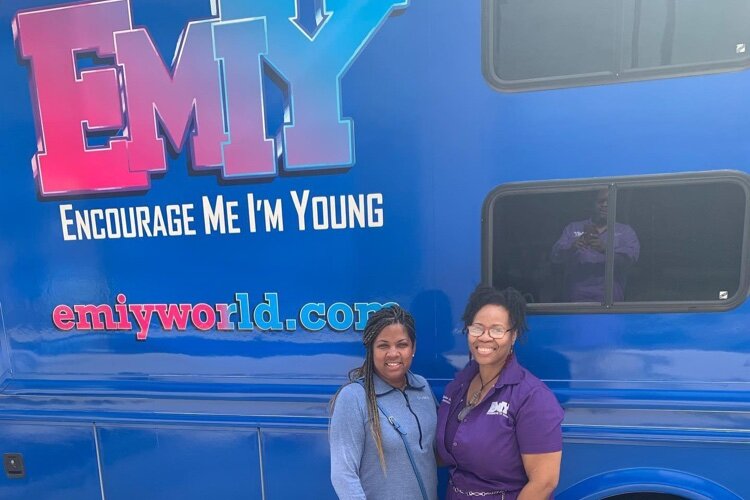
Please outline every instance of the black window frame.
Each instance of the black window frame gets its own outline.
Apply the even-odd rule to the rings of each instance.
[[[530,314],[626,313],[671,312],[715,312],[731,310],[742,304],[747,299],[750,288],[750,174],[735,170],[718,170],[714,171],[575,179],[544,181],[516,182],[500,185],[489,192],[483,203],[481,223],[481,283],[491,284],[493,273],[493,248],[494,204],[502,197],[521,194],[528,195],[550,193],[575,192],[607,188],[610,192],[608,218],[607,259],[605,267],[605,291],[607,304],[581,303],[530,303],[527,308]],[[745,205],[739,280],[736,293],[727,299],[694,301],[612,302],[614,272],[614,233],[611,229],[615,224],[617,213],[617,189],[640,187],[653,187],[691,184],[703,184],[710,182],[733,182],[741,188],[745,195]]]
[[[508,81],[502,79],[494,72],[494,38],[495,0],[482,0],[482,22],[481,44],[482,72],[485,79],[492,88],[499,91],[510,93],[558,89],[587,86],[652,80],[724,73],[735,71],[742,71],[750,68],[750,47],[748,47],[747,55],[733,62],[697,63],[639,69],[631,69],[609,72],[604,71],[585,74],[560,75],[549,77],[531,78],[522,80]]]

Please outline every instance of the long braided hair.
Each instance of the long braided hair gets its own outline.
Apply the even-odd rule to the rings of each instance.
[[[416,339],[415,321],[409,312],[397,305],[391,305],[372,313],[367,322],[363,334],[363,341],[366,351],[365,360],[361,366],[351,370],[348,375],[349,382],[340,388],[331,400],[330,409],[332,413],[338,393],[347,385],[362,380],[366,397],[368,418],[382,468],[385,472],[386,467],[383,449],[381,428],[374,383],[375,372],[373,346],[376,339],[383,329],[391,325],[398,324],[403,326],[413,345]]]

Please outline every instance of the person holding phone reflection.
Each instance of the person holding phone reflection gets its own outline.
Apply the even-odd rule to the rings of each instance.
[[[562,302],[605,302],[605,273],[608,220],[608,189],[597,190],[590,218],[568,224],[552,248],[551,262],[564,265],[564,272]],[[640,244],[636,233],[628,224],[614,223],[614,268],[613,301],[623,301],[628,271],[631,266],[637,262],[640,251]]]

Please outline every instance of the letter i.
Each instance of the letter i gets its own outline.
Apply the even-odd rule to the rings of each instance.
[[[248,193],[247,196],[248,218],[249,226],[251,234],[256,232],[255,208],[254,203],[255,205],[254,194],[252,193]]]
[[[123,304],[127,303],[127,298],[123,293],[119,293],[116,298],[117,304],[115,305],[115,309],[118,315],[119,320],[117,324],[117,328],[121,330],[130,330],[134,327],[128,318],[128,313],[127,306]]]

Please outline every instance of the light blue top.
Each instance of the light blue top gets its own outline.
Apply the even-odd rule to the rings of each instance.
[[[359,383],[351,383],[343,388],[337,397],[330,423],[331,481],[340,500],[418,500],[422,498],[419,485],[410,462],[402,439],[383,414],[379,414],[386,468],[383,473],[368,419],[367,406],[364,388]],[[430,500],[437,500],[437,477],[434,444],[436,424],[436,404],[430,386],[424,378],[409,372],[407,376],[407,387],[402,391],[391,386],[377,376],[373,379],[378,402],[383,410],[395,419],[406,434],[406,438]]]

